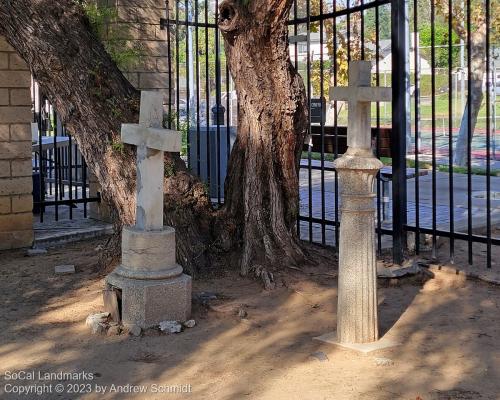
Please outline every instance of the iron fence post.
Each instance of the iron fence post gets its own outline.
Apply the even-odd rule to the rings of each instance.
[[[406,38],[406,30],[407,12],[405,0],[393,0],[391,8],[392,61],[392,126],[391,151],[393,174],[392,182],[393,228],[393,262],[400,264],[404,258],[404,251],[407,245],[405,227],[407,220],[407,199],[406,176],[406,136],[407,122],[406,82],[405,59],[407,43]]]

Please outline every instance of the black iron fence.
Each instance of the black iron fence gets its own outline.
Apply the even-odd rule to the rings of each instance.
[[[347,103],[328,100],[329,87],[347,84],[348,63],[351,59],[371,60],[373,85],[392,86],[393,102],[372,105],[373,148],[385,165],[376,182],[378,248],[391,247],[395,261],[401,261],[408,245],[418,253],[429,246],[434,257],[446,255],[453,261],[456,240],[466,241],[468,263],[473,264],[473,246],[482,243],[485,247],[487,267],[491,266],[492,247],[500,244],[496,228],[500,217],[500,160],[496,135],[500,114],[500,14],[489,0],[393,0],[295,0],[289,20],[290,58],[304,79],[310,104],[310,136],[301,160],[299,233],[304,240],[337,247],[339,235],[338,181],[332,163],[346,148]],[[208,183],[214,203],[222,204],[224,179],[231,146],[237,133],[237,99],[225,59],[224,44],[216,25],[218,1],[198,0],[172,1],[162,27],[168,30],[169,71],[175,79],[169,105],[169,123],[184,133],[184,154],[191,169]],[[446,238],[448,246],[445,254],[437,254],[441,238]]]
[[[34,205],[33,212],[39,216],[39,221],[43,223],[47,218],[57,221],[62,217],[66,219],[74,219],[74,211],[80,205],[83,209],[78,215],[87,218],[88,210],[88,203],[100,201],[99,195],[90,196],[89,189],[89,179],[87,165],[75,142],[62,123],[56,111],[45,96],[40,92],[37,83],[33,82],[32,86],[33,112],[32,135],[33,201]]]

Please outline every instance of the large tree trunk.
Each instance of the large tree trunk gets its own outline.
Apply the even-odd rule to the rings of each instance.
[[[71,135],[75,138],[90,169],[96,176],[102,188],[102,196],[111,206],[117,228],[135,222],[135,148],[127,145],[122,150],[113,144],[120,143],[120,123],[138,121],[139,93],[123,76],[93,33],[81,7],[72,0],[10,0],[0,2],[0,32],[30,66],[33,75],[55,107]],[[193,273],[212,265],[209,243],[213,242],[212,234],[214,213],[205,193],[204,186],[195,178],[188,173],[178,154],[166,154],[166,162],[173,166],[165,169],[175,173],[165,178],[165,214],[166,222],[176,227],[178,239],[177,255],[179,260],[188,271]]]
[[[267,3],[262,0],[252,0],[248,8],[242,8],[241,2],[221,6],[221,26],[224,32],[231,71],[235,81],[240,104],[238,138],[231,156],[226,187],[226,206],[220,210],[214,211],[206,194],[204,185],[189,173],[178,154],[166,154],[166,162],[170,164],[165,180],[165,222],[177,230],[177,258],[189,273],[208,272],[222,265],[240,265],[243,273],[255,268],[262,277],[269,278],[264,272],[271,264],[298,263],[304,259],[296,233],[296,220],[298,213],[298,165],[307,124],[305,91],[300,77],[289,62],[286,21],[292,0],[279,0]],[[135,148],[126,145],[123,150],[113,144],[120,143],[120,125],[125,122],[136,122],[138,118],[139,94],[121,74],[99,41],[93,34],[81,7],[72,0],[9,0],[0,2],[0,32],[28,63],[36,80],[54,105],[69,131],[76,140],[91,170],[97,177],[102,187],[102,195],[115,212],[116,227],[135,221]]]
[[[299,208],[299,194],[298,177],[300,156],[307,131],[307,104],[303,81],[290,62],[286,24],[292,0],[253,0],[245,3],[237,0],[226,0],[219,6],[219,27],[223,33],[229,68],[234,81],[239,103],[238,122],[238,135],[230,160],[225,197],[225,213],[242,224],[238,228],[242,242],[241,273],[246,274],[253,270],[258,274],[262,274],[262,266],[272,265],[278,267],[284,264],[296,264],[304,261],[304,255],[299,245],[296,230],[296,225]]]

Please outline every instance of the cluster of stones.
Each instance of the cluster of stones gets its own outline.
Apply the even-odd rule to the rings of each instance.
[[[181,138],[178,132],[162,128],[163,116],[163,105],[161,92],[142,92],[139,124],[122,124],[122,142],[137,146],[137,175],[136,222],[134,226],[125,227],[122,232],[122,263],[106,279],[108,288],[121,291],[121,318],[124,324],[134,324],[144,329],[157,325],[162,321],[187,321],[191,311],[191,278],[183,273],[182,267],[176,263],[176,255],[175,230],[171,227],[163,227],[163,220],[164,151],[179,152],[181,148]]]
[[[110,312],[102,312],[100,313],[92,314],[88,316],[85,323],[90,329],[92,334],[97,335],[103,335],[112,336],[124,334],[128,334],[132,336],[140,336],[144,330],[136,324],[125,324],[118,322],[115,316]],[[182,332],[186,328],[193,328],[196,324],[195,320],[191,319],[184,322],[174,321],[163,321],[153,328],[167,334],[174,334]]]

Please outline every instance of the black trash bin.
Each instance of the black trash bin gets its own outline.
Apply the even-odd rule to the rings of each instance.
[[[40,189],[41,185],[40,180],[40,174],[41,173],[37,172],[36,173],[32,173],[32,182],[33,190],[32,194],[33,198],[33,213],[35,214],[39,214],[40,212],[40,206],[39,202],[41,201],[40,194]]]
[[[211,108],[212,116],[212,125],[224,125],[225,123],[225,117],[224,119],[225,111],[225,107],[221,105],[215,106]]]

